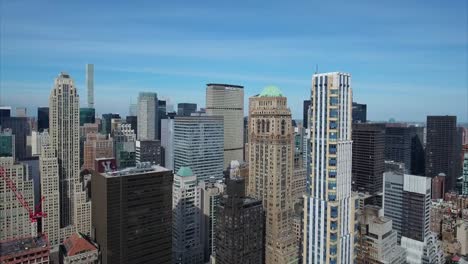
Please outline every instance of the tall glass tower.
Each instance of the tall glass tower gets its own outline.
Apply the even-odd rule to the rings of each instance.
[[[355,214],[356,203],[351,191],[352,142],[351,138],[352,104],[351,75],[344,73],[335,72],[331,73],[316,74],[313,76],[311,93],[311,113],[309,122],[311,151],[310,176],[308,180],[308,191],[304,204],[304,228],[303,263],[346,264],[354,263],[355,257],[354,250],[356,225]]]

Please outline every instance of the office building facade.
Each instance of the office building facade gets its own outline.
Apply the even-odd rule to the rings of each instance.
[[[37,126],[38,132],[42,132],[46,129],[49,129],[49,108],[47,107],[39,107],[37,111]]]
[[[161,125],[161,146],[163,147],[164,153],[164,166],[169,169],[173,170],[174,168],[174,119],[166,118],[168,119],[163,119]]]
[[[385,132],[385,125],[379,124],[353,123],[352,128],[352,138],[353,142],[352,151],[352,172],[353,190],[361,192],[366,192],[370,194],[382,193],[383,184],[384,162]]]
[[[174,177],[172,205],[173,218],[172,219],[173,254],[173,263],[177,264],[194,263],[203,263],[203,248],[201,244],[201,217],[200,190],[197,185],[197,177],[189,167],[180,167]]]
[[[114,157],[114,143],[112,138],[108,139],[105,135],[94,133],[90,133],[86,135],[86,140],[84,143],[84,162],[82,168],[83,169],[93,170],[95,161],[95,159],[102,158],[110,158]]]
[[[196,176],[198,181],[204,181],[211,178],[220,179],[223,177],[224,149],[224,127],[223,123],[224,118],[221,116],[208,116],[201,113],[196,116],[184,117],[175,116],[174,123],[174,171],[178,171],[182,167],[190,167]]]
[[[304,203],[304,227],[303,264],[320,263],[355,263],[355,234],[357,227],[355,221],[355,197],[351,193],[352,165],[352,138],[351,134],[352,112],[352,99],[351,76],[345,73],[334,72],[332,73],[314,74],[312,82],[311,111],[310,124],[317,124],[310,127],[311,139],[311,170],[308,193]]]
[[[107,114],[103,114],[102,117],[101,130],[100,130],[102,134],[107,135],[111,133],[112,131],[111,127],[112,119],[120,119],[120,114],[108,113]]]
[[[0,157],[11,157],[15,160],[15,136],[12,131],[11,129],[3,129],[5,130],[0,130]]]
[[[191,103],[179,103],[178,106],[177,112],[177,116],[189,116],[197,111],[197,104]]]
[[[455,188],[456,180],[460,175],[460,161],[457,145],[457,126],[456,128],[457,121],[456,116],[428,116],[427,121],[426,166],[425,171],[426,171],[425,175],[429,177],[434,177],[441,173],[446,173],[446,191],[452,190]]]
[[[151,164],[155,164],[160,165],[161,163],[161,145],[159,140],[137,140],[135,144],[135,148],[136,160],[137,163],[146,162],[150,162]]]
[[[95,109],[93,108],[80,108],[80,115],[79,113],[80,119],[80,126],[82,126],[86,123],[95,123]]]
[[[138,129],[137,140],[153,140],[157,139],[159,129],[158,124],[158,111],[157,113],[158,101],[157,94],[150,92],[140,92],[138,98],[138,113],[137,117],[138,121]]]
[[[228,167],[232,160],[236,160],[240,161],[243,160],[243,137],[244,99],[244,91],[243,86],[224,84],[207,84],[206,91],[206,111],[207,115],[219,116],[223,116],[224,120],[224,167]]]
[[[15,157],[17,160],[21,160],[29,156],[27,149],[27,136],[31,134],[31,128],[27,117],[7,117],[2,119],[0,124],[3,129],[10,128],[12,132],[15,136]]]
[[[311,102],[311,100],[304,100],[303,103],[303,127],[307,129],[308,127],[309,129],[309,114]]]
[[[287,99],[276,86],[268,86],[259,95],[249,98],[249,171],[248,196],[263,201],[263,205],[266,215],[265,236],[265,263],[292,263],[297,262],[297,246],[292,227],[293,199],[292,184],[294,156],[294,136],[291,119],[291,112],[287,105]]]
[[[352,117],[353,123],[366,123],[367,121],[367,105],[354,102],[352,104]]]
[[[93,174],[91,186],[93,196],[92,211],[93,239],[99,244],[101,252],[101,263],[105,264],[110,263],[114,264],[125,263],[160,263],[171,264],[172,239],[171,234],[172,212],[172,190],[173,176],[171,171],[159,166],[143,163],[131,168],[110,172]]]

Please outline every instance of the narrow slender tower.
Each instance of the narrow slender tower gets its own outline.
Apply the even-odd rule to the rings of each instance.
[[[94,64],[87,64],[86,67],[86,79],[88,102],[88,108],[94,108]]]
[[[308,192],[305,198],[304,207],[304,223],[303,264],[348,264],[355,263],[354,247],[355,219],[355,199],[351,193],[352,175],[351,171],[352,165],[352,142],[351,138],[352,102],[351,75],[344,73],[335,72],[331,73],[314,74],[312,82],[311,99],[311,114],[309,122],[309,127],[311,134],[311,172],[308,182]]]

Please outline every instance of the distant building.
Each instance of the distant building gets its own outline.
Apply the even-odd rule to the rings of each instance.
[[[102,117],[102,121],[101,128],[100,132],[105,135],[107,135],[111,133],[111,120],[114,119],[120,119],[120,115],[118,114],[109,113],[107,114],[103,114]]]
[[[42,132],[32,131],[31,134],[31,155],[34,156],[39,156],[41,152],[42,146],[48,143],[49,141],[49,134],[47,130],[45,130]]]
[[[45,235],[37,237],[15,238],[13,239],[0,241],[0,263],[4,263],[27,264],[31,263],[42,264],[49,264],[50,246]]]
[[[157,107],[157,135],[156,139],[159,140],[161,140],[161,121],[167,117],[166,110],[167,110],[166,105],[166,100],[158,100]]]
[[[382,192],[383,184],[384,162],[385,130],[385,125],[381,124],[354,123],[352,127],[352,138],[353,142],[352,153],[352,171],[353,189],[360,192],[369,192],[371,195]]]
[[[99,252],[97,246],[79,233],[74,233],[68,238],[64,241],[60,251],[61,257],[63,264],[95,264],[99,263]]]
[[[39,107],[37,111],[37,126],[38,132],[43,132],[45,129],[49,129],[49,107]]]
[[[189,167],[180,167],[176,174],[174,175],[173,194],[172,206],[173,216],[172,221],[173,255],[172,263],[178,264],[193,263],[203,263],[203,249],[201,243],[201,217],[200,190],[197,186],[197,177]]]
[[[161,146],[163,147],[164,153],[164,166],[169,169],[172,170],[174,169],[174,119],[170,118],[166,118],[168,119],[163,119],[161,125]]]
[[[93,170],[94,166],[95,159],[102,158],[110,158],[114,157],[114,143],[112,138],[108,139],[106,135],[98,134],[94,133],[86,134],[86,140],[84,143],[84,163],[82,169]]]
[[[237,85],[223,84],[209,83],[206,88],[206,111],[207,115],[218,116],[224,116],[224,167],[228,167],[232,160],[243,160],[243,137],[244,97],[244,87]]]
[[[94,109],[94,64],[86,64],[86,77],[87,97],[87,102],[88,108],[90,108]],[[93,123],[95,122],[90,122]]]
[[[426,156],[426,171],[425,175],[429,177],[434,177],[441,173],[446,173],[446,189],[447,191],[455,189],[456,180],[460,175],[460,161],[457,144],[457,126],[456,128],[457,121],[456,116],[427,116],[427,133]]]
[[[11,117],[11,107],[7,106],[0,106],[0,126],[1,124],[1,120],[4,118]]]
[[[132,167],[136,165],[136,151],[135,149],[136,135],[132,129],[130,124],[119,124],[114,132],[112,136],[114,141],[114,156],[116,159],[118,168],[121,169],[129,167]]]
[[[463,171],[463,179],[462,194],[464,195],[468,195],[468,152],[465,152],[464,154]]]
[[[11,129],[3,129],[5,130],[0,130],[0,157],[11,157],[15,158],[15,135],[13,134]]]
[[[136,161],[137,163],[146,162],[150,162],[151,164],[155,164],[160,165],[161,163],[161,145],[159,140],[138,140],[135,145]]]
[[[367,105],[365,104],[361,104],[354,102],[352,104],[352,122],[355,123],[366,123],[367,121]]]
[[[95,123],[95,109],[93,108],[80,108],[80,115],[79,113],[80,119],[80,126],[82,126],[86,123]]]
[[[27,108],[25,107],[16,107],[16,117],[27,117]]]
[[[28,157],[27,144],[27,137],[31,132],[31,128],[29,124],[29,121],[27,117],[7,117],[0,120],[0,125],[3,129],[10,128],[15,136],[15,157],[18,161]]]
[[[178,106],[177,112],[177,116],[189,116],[197,111],[197,104],[191,103],[179,103]]]
[[[135,132],[135,134],[138,134],[138,120],[136,114],[135,116],[131,115],[132,116],[126,116],[125,124],[126,123],[131,125],[131,130],[132,128]]]
[[[172,187],[173,177],[171,171],[157,165],[139,164],[135,167],[104,173],[94,173],[91,184],[93,198],[92,211],[93,239],[99,244],[101,253],[101,263],[105,264],[134,263],[160,263],[171,264],[171,233],[172,213],[171,209],[172,201]]]
[[[446,176],[444,173],[440,173],[440,174],[432,178],[432,199],[434,200],[438,199],[442,199],[444,198],[445,190],[445,186]]]
[[[254,199],[245,195],[245,181],[241,178],[229,178],[227,182],[226,192],[221,198],[218,210],[215,238],[216,251],[215,252],[215,260],[217,264],[257,263],[264,263],[265,254],[264,249],[265,216],[263,210],[262,201]]]
[[[158,124],[158,114],[157,110],[158,106],[158,101],[157,94],[152,92],[140,92],[138,98],[138,113],[137,117],[138,121],[138,129],[137,140],[153,140],[157,139],[159,129]]]
[[[303,103],[303,127],[307,129],[309,125],[309,113],[311,102],[311,100],[304,100]]]
[[[37,230],[32,230],[28,210],[26,210],[18,200],[14,192],[8,186],[1,176],[0,179],[2,184],[0,190],[0,199],[2,205],[0,208],[0,240],[9,239],[34,235]],[[22,194],[25,201],[30,205],[34,205],[34,189],[32,177],[30,177],[28,167],[20,163],[15,163],[13,157],[0,157],[0,174],[3,173],[15,184],[17,190]],[[4,255],[1,249],[0,250],[0,255]]]
[[[224,166],[224,129],[223,122],[224,118],[221,116],[209,116],[202,114],[195,115],[188,117],[181,117],[177,116],[174,120],[174,171],[178,171],[182,167],[190,167],[196,176],[198,181],[204,181],[213,177],[220,180],[223,176]]]

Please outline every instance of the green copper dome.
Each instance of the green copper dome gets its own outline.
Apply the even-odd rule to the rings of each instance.
[[[193,175],[193,173],[190,167],[182,167],[178,170],[177,175],[184,177],[194,176]]]
[[[282,97],[283,95],[279,88],[275,86],[269,86],[265,87],[259,96],[262,97]]]

